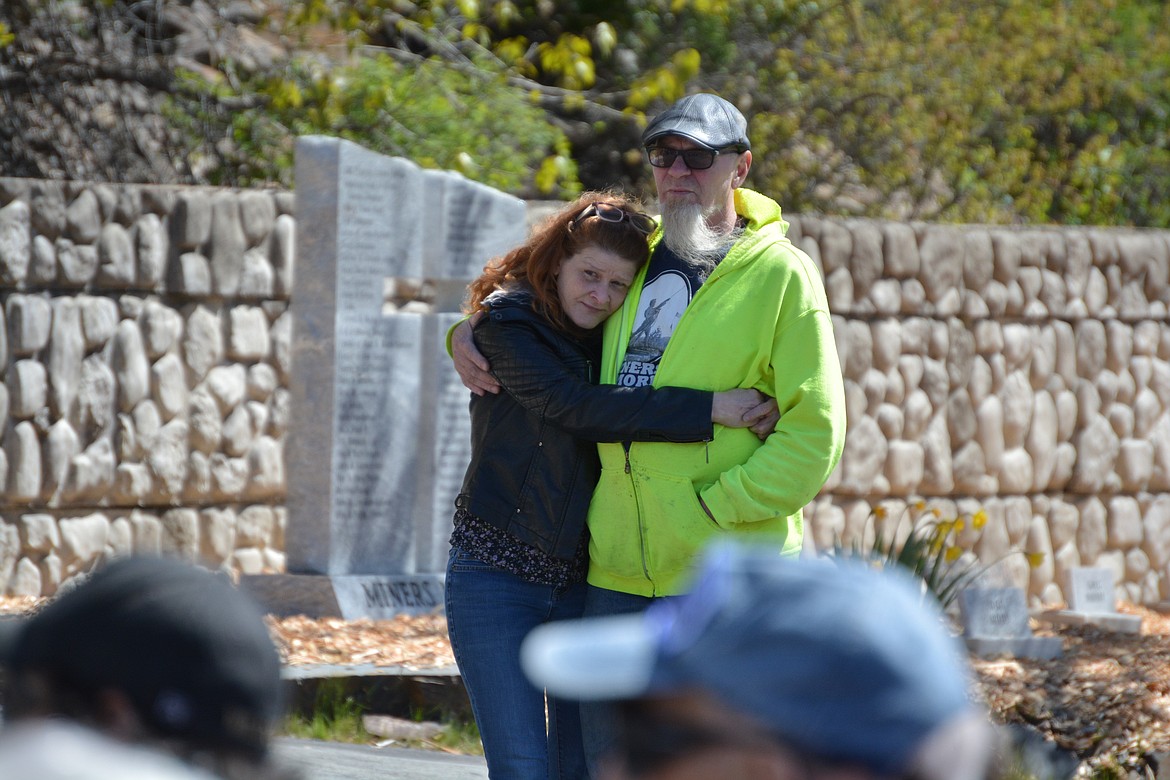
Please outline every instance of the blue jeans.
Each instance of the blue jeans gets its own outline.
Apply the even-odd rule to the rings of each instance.
[[[583,583],[564,588],[531,583],[453,548],[448,561],[445,590],[447,626],[451,644],[479,729],[491,780],[577,780],[586,777],[578,704],[549,698],[547,704],[547,731],[545,694],[530,683],[520,667],[519,646],[530,630],[545,622],[581,617],[586,589]]]
[[[614,714],[610,703],[582,702],[580,706],[581,727],[587,766],[591,778],[600,777],[600,763],[612,749],[617,739],[613,731]],[[622,592],[605,589],[590,585],[585,596],[584,616],[591,617],[625,614],[644,611],[655,599]]]

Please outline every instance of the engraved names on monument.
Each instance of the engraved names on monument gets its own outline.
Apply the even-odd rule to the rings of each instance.
[[[465,286],[487,261],[523,240],[527,230],[525,202],[449,172],[423,170],[409,161],[382,156],[343,140],[305,136],[297,145],[298,265],[293,296],[294,330],[292,394],[295,409],[286,456],[289,475],[289,519],[286,542],[289,577],[317,575],[332,579],[332,591],[346,616],[433,610],[435,591],[440,593],[453,505],[470,453],[468,396],[445,353],[445,331],[457,318]],[[383,292],[390,279],[426,280],[439,290],[434,313],[383,311]]]

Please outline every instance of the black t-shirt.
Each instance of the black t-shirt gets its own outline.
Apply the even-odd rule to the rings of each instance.
[[[684,262],[661,241],[651,256],[634,320],[633,330],[617,379],[618,386],[637,387],[651,384],[668,341],[684,311],[707,275],[698,269]]]

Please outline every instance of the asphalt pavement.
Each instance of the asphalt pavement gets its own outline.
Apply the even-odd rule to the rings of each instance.
[[[434,751],[389,747],[378,747],[292,738],[278,738],[274,744],[275,761],[283,765],[295,769],[303,780],[481,780],[487,777],[486,765],[482,757],[455,755]]]

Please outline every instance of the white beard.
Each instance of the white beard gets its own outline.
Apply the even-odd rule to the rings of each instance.
[[[701,205],[696,203],[666,205],[662,210],[662,220],[663,240],[668,248],[684,262],[698,271],[703,281],[727,253],[731,246],[743,233],[742,228],[736,228],[728,232],[719,232],[710,227]]]

